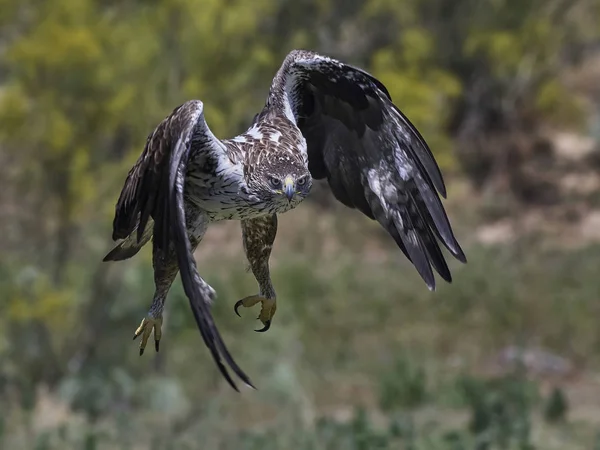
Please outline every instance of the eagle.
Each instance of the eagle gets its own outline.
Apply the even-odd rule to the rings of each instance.
[[[440,198],[446,196],[445,184],[433,154],[417,129],[394,104],[386,87],[376,78],[362,69],[311,51],[293,50],[287,55],[272,82],[264,108],[256,115],[247,131],[231,139],[221,140],[214,136],[205,121],[203,103],[198,100],[190,100],[174,109],[148,136],[143,152],[128,174],[116,205],[112,237],[118,245],[104,257],[104,262],[130,259],[152,238],[155,291],[151,307],[134,334],[134,339],[141,335],[139,352],[142,356],[150,336],[154,334],[155,350],[159,351],[163,310],[168,292],[178,272],[201,335],[222,375],[234,389],[238,390],[230,371],[248,386],[254,387],[250,379],[231,356],[213,320],[210,307],[216,296],[215,291],[200,275],[193,255],[210,223],[225,220],[240,220],[243,246],[251,270],[258,284],[258,293],[235,302],[234,310],[261,304],[259,319],[263,325],[261,332],[269,329],[276,311],[276,293],[270,276],[269,261],[277,229],[277,216],[298,206],[309,194],[314,180],[326,179],[335,198],[347,207],[356,209],[382,226],[414,266],[430,290],[435,290],[434,269],[447,283],[453,280],[439,243],[464,264],[466,257],[455,237]]]

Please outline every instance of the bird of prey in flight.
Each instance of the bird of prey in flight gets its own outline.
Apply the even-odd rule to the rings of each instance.
[[[370,74],[358,68],[310,51],[294,50],[289,53],[273,79],[265,105],[247,131],[232,139],[220,140],[213,135],[205,121],[202,101],[191,100],[176,108],[148,137],[142,154],[128,175],[116,206],[112,238],[119,243],[103,260],[108,261],[124,260],[133,256],[152,238],[155,294],[149,311],[135,332],[134,338],[141,335],[140,355],[153,332],[157,352],[161,336],[162,315],[167,294],[178,272],[202,337],[220,371],[232,387],[237,390],[228,367],[247,385],[252,386],[250,379],[234,361],[220,335],[209,309],[216,293],[199,274],[193,255],[210,222],[225,220],[241,220],[243,246],[252,271],[258,283],[258,294],[243,298],[235,304],[235,309],[261,304],[260,319],[264,326],[260,331],[269,330],[276,310],[276,295],[269,272],[269,259],[277,229],[277,216],[296,207],[309,193],[313,180],[326,179],[336,200],[377,221],[392,237],[431,290],[435,289],[434,268],[445,281],[451,282],[451,275],[439,245],[443,244],[453,256],[462,262],[467,260],[454,235],[439,196],[446,197],[446,189],[436,161],[420,133],[393,103],[386,87]]]

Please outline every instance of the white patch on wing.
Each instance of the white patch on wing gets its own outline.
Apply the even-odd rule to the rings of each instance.
[[[269,140],[275,143],[279,143],[280,138],[282,137],[282,133],[278,131],[274,131],[269,137]]]
[[[370,188],[373,192],[378,198],[383,209],[386,215],[388,215],[388,209],[386,199],[386,188],[385,184],[382,188],[382,180],[380,171],[373,168],[369,170],[367,176],[368,183]]]
[[[312,65],[319,65],[319,62],[332,62],[332,59],[326,56],[317,54],[313,54],[308,58],[302,58],[297,60],[298,63],[309,66]]]
[[[395,185],[389,181],[389,167],[382,161],[378,170],[374,168],[368,170],[367,176],[367,180],[370,188],[378,198],[387,217],[389,213],[389,205],[397,202],[398,196],[398,191]]]
[[[293,77],[288,77],[288,78],[283,94],[283,99],[284,113],[285,115],[288,119],[289,120],[296,125],[297,124],[295,116],[294,117],[292,106],[290,102],[290,97],[288,94],[288,85],[291,84],[291,78]]]
[[[413,166],[404,152],[399,146],[394,149],[394,155],[395,165],[398,172],[400,176],[403,180],[408,181],[411,177],[413,170]]]
[[[256,140],[261,140],[263,137],[263,135],[259,128],[255,126],[253,126],[245,133]]]
[[[379,176],[376,170],[374,169],[369,169],[367,176],[368,181],[370,189],[379,197],[380,197],[381,189],[379,178]]]

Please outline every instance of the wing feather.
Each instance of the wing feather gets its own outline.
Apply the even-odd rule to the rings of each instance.
[[[209,293],[203,288],[187,233],[184,194],[184,182],[192,151],[192,141],[201,143],[201,147],[193,150],[208,154],[215,160],[220,160],[226,150],[224,145],[214,137],[208,128],[204,119],[202,101],[188,101],[177,108],[157,126],[153,133],[148,136],[145,148],[137,163],[129,173],[117,204],[113,228],[113,239],[125,239],[137,229],[137,240],[141,240],[150,217],[154,220],[153,238],[158,247],[166,251],[170,244],[174,246],[183,286],[201,335],[222,375],[234,389],[238,390],[227,369],[226,364],[247,385],[252,386],[250,379],[234,361],[222,339],[212,317],[209,307]]]
[[[345,205],[356,208],[382,225],[413,264],[428,286],[434,290],[435,284],[432,268],[446,281],[451,281],[451,275],[438,242],[442,243],[458,261],[466,262],[465,255],[455,237],[440,198],[446,196],[446,189],[441,172],[430,149],[421,134],[405,115],[393,104],[388,91],[380,81],[363,70],[312,52],[294,50],[287,56],[272,85],[270,101],[276,104],[282,104],[285,111],[291,111],[306,140],[309,170],[315,179],[326,178],[335,197]]]
[[[441,172],[432,152],[422,136],[415,126],[410,121],[390,100],[384,102],[385,105],[392,108],[400,122],[403,129],[407,130],[409,138],[403,147],[413,158],[418,165],[421,173],[436,190],[446,199],[447,194],[445,184]]]

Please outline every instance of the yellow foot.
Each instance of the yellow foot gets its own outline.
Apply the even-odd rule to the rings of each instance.
[[[276,311],[276,300],[273,298],[269,299],[258,295],[252,295],[244,298],[235,303],[234,310],[239,317],[238,308],[241,306],[248,308],[253,306],[260,302],[262,303],[261,311],[258,318],[263,324],[264,328],[254,331],[261,332],[266,332],[270,327],[271,321]]]
[[[143,319],[139,327],[137,328],[133,337],[134,341],[138,336],[142,336],[140,344],[139,353],[140,357],[143,354],[149,338],[154,330],[155,348],[156,352],[160,351],[159,350],[159,344],[161,337],[162,333],[161,329],[162,325],[162,316],[155,318],[148,316]]]

